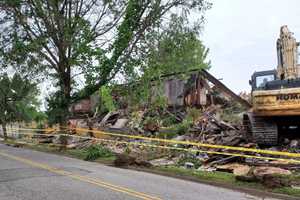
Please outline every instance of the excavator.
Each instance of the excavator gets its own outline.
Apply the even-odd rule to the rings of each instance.
[[[252,106],[247,113],[243,114],[243,123],[248,139],[249,139],[261,145],[277,145],[280,143],[279,136],[286,134],[291,135],[299,134],[300,130],[300,71],[298,61],[298,48],[299,44],[286,25],[285,25],[280,28],[280,35],[277,41],[277,61],[278,59],[277,69],[265,71],[254,72],[249,83],[252,87],[251,94],[251,98]]]

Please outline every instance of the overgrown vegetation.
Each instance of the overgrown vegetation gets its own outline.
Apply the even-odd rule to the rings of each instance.
[[[20,73],[14,73],[12,77],[11,77],[6,73],[0,75],[0,124],[1,124],[4,136],[4,139],[7,139],[7,134],[6,127],[8,123],[19,122],[23,121],[27,122],[36,120],[38,122],[45,119],[45,116],[41,113],[37,111],[37,107],[39,103],[37,99],[38,92],[37,85],[26,77],[22,77]]]
[[[112,157],[114,154],[110,150],[106,148],[101,145],[93,145],[89,147],[85,149],[84,148],[85,155],[84,160],[91,161],[93,161],[99,158],[105,158]]]
[[[116,103],[112,96],[112,91],[111,87],[106,86],[102,86],[99,91],[100,99],[100,113],[111,112],[111,111],[115,111],[117,107],[116,104]]]

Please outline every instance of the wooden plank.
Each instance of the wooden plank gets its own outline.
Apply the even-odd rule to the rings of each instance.
[[[248,109],[252,107],[252,105],[247,101],[236,94],[221,82],[208,72],[205,70],[201,70],[200,72],[204,77],[205,78],[215,85],[215,86],[228,95],[235,100]]]

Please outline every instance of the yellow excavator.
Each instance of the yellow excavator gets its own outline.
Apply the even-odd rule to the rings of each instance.
[[[265,71],[254,72],[249,82],[252,88],[251,95],[252,107],[243,117],[243,123],[247,133],[247,137],[262,145],[277,145],[279,142],[279,135],[284,134],[294,134],[299,133],[300,129],[300,71],[298,61],[298,48],[299,44],[294,37],[292,31],[291,33],[286,25],[280,28],[280,36],[277,42],[277,56],[278,62],[277,69]]]

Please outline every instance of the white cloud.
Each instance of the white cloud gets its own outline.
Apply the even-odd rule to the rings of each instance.
[[[245,90],[250,91],[248,84],[250,77],[254,71],[266,70],[276,68],[276,43],[279,33],[280,26],[287,24],[291,31],[295,33],[295,37],[300,41],[300,0],[285,0],[287,1],[278,0],[212,0],[213,6],[211,10],[207,11],[206,16],[206,21],[202,39],[206,45],[210,50],[210,58],[212,62],[212,67],[210,71],[218,78],[222,78],[225,84],[236,92]]]

